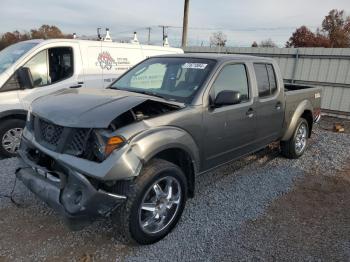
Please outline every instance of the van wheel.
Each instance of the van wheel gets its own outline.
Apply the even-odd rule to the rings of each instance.
[[[300,118],[298,121],[297,125],[292,137],[287,141],[281,141],[280,146],[281,144],[281,153],[286,157],[291,159],[295,159],[298,158],[303,155],[307,146],[307,141],[309,132],[309,128],[308,123],[304,118]]]
[[[150,244],[158,241],[165,237],[175,226],[179,220],[184,209],[187,196],[187,183],[185,175],[179,167],[167,161],[159,159],[153,159],[143,169],[140,175],[135,179],[128,192],[126,202],[120,207],[116,211],[112,216],[114,223],[118,228],[118,233],[121,233],[124,241],[128,243],[146,244]]]
[[[22,133],[25,125],[25,121],[20,119],[9,119],[2,122],[1,121],[0,130],[0,156],[6,158],[11,157],[15,157],[17,154],[17,150],[19,149]]]

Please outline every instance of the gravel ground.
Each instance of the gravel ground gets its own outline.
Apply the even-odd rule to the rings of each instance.
[[[97,221],[82,231],[74,232],[69,231],[56,216],[54,212],[38,200],[19,182],[15,189],[15,199],[22,206],[16,207],[8,198],[0,198],[0,261],[111,261],[224,261],[241,260],[245,261],[260,260],[291,260],[319,261],[326,257],[327,249],[316,254],[307,249],[302,252],[288,252],[289,245],[294,247],[296,239],[289,239],[287,234],[282,236],[290,241],[281,248],[271,249],[276,243],[271,242],[281,231],[272,226],[277,220],[265,218],[277,217],[284,223],[287,218],[281,219],[285,204],[282,200],[286,198],[293,207],[294,197],[286,197],[297,192],[298,184],[309,176],[318,177],[336,177],[343,170],[349,157],[350,147],[350,135],[334,133],[316,127],[307,152],[299,160],[290,160],[280,157],[276,147],[271,146],[266,149],[220,168],[197,179],[196,197],[189,200],[179,225],[163,240],[150,246],[132,247],[121,244],[118,239],[109,220]],[[17,163],[16,159],[0,160],[0,194],[10,194],[14,181],[14,173]],[[350,238],[335,237],[333,244],[341,247],[345,258],[350,259]],[[307,240],[307,233],[299,235],[301,239]],[[279,210],[279,216],[270,210]],[[263,243],[268,239],[269,245]],[[298,223],[290,226],[298,227]],[[316,238],[314,244],[319,245]]]

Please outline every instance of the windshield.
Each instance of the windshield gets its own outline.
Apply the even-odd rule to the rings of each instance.
[[[23,55],[39,43],[37,43],[29,42],[31,43],[25,42],[19,42],[21,43],[14,44],[0,51],[0,73],[2,73],[8,68],[12,65]]]
[[[151,58],[141,63],[129,71],[115,82],[109,87],[123,90],[141,93],[161,97],[168,100],[172,100],[183,103],[190,103],[196,93],[200,88],[206,79],[215,64],[214,60],[195,58],[189,58],[164,57],[160,58]]]

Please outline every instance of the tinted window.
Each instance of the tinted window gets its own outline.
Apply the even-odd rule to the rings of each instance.
[[[271,64],[254,64],[254,67],[257,80],[259,95],[259,97],[264,97],[272,95],[277,89],[277,84],[273,67]]]
[[[236,64],[232,65],[228,65],[224,67],[215,81],[213,85],[214,93],[215,91],[215,96],[220,92],[226,90],[231,91],[235,91],[240,92],[242,101],[247,101],[249,98],[249,91],[247,75],[245,66],[242,64]]]
[[[274,94],[277,89],[277,85],[274,71],[273,66],[269,64],[267,64],[268,78],[269,76],[270,90],[271,94]]]
[[[53,48],[49,49],[49,78],[52,84],[61,81],[70,77],[73,75],[73,52],[72,48],[68,47],[59,47],[57,48]]]
[[[258,87],[259,97],[269,96],[270,94],[270,88],[268,75],[267,71],[266,66],[265,64],[254,64],[254,67],[257,80]]]

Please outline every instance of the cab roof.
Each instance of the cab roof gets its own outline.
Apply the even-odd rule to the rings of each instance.
[[[228,54],[207,53],[187,53],[185,54],[165,55],[155,56],[158,57],[176,57],[191,58],[210,59],[215,60],[219,62],[223,62],[235,60],[245,61],[260,62],[270,62],[274,61],[273,59],[265,57],[261,57],[248,55]]]

